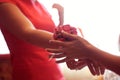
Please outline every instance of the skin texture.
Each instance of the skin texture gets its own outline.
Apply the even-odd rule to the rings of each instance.
[[[47,30],[42,30],[41,27],[45,26],[42,24],[43,26],[40,27],[40,23],[34,23],[37,22],[37,20],[32,20],[34,21],[36,21],[32,23],[29,19],[27,19],[30,18],[28,14],[28,17],[28,18],[26,17],[17,6],[11,3],[0,3],[0,24],[5,25],[1,27],[1,30],[4,30],[10,34],[11,34],[10,37],[10,38],[13,37],[12,40],[14,37],[18,39],[18,42],[21,41],[21,45],[20,47],[23,47],[27,48],[25,52],[23,52],[25,50],[19,49],[22,51],[17,54],[18,51],[17,50],[12,52],[12,48],[11,51],[12,57],[13,57],[11,61],[12,61],[13,65],[13,79],[17,80],[21,80],[23,78],[23,80],[27,80],[25,79],[32,80],[41,79],[45,80],[46,79],[51,80],[49,79],[58,80],[64,80],[64,78],[62,74],[53,59],[52,60],[49,65],[48,56],[49,52],[48,54],[44,49],[41,48],[52,47],[50,48],[60,47],[58,46],[49,44],[49,40],[53,39],[53,35],[52,30],[51,28],[49,31],[47,31],[49,26],[46,26],[46,25],[50,25],[50,27],[54,28],[56,26],[52,23],[51,19],[48,19],[49,18],[46,11],[45,14],[46,12],[45,16],[47,16],[47,19],[44,20],[48,20],[45,25],[46,28],[45,29]],[[37,29],[36,25],[35,28],[33,24],[39,24],[38,29]],[[47,77],[44,76],[50,72],[50,73],[52,74]],[[53,67],[53,72],[51,72],[50,71],[52,67]],[[22,58],[20,57],[16,57],[16,55],[19,56],[19,53]],[[29,71],[25,66],[27,65],[29,69]],[[34,51],[29,53],[29,49],[31,49],[30,51]],[[20,67],[20,69],[18,69],[19,66],[19,65],[23,67]],[[57,77],[53,75],[54,74],[58,75],[57,76]],[[34,15],[33,17],[30,19],[34,19]],[[30,44],[30,46],[30,47],[28,50],[29,45]],[[15,46],[13,45],[12,47],[14,48]],[[34,7],[31,9],[34,10]],[[25,42],[26,43],[30,43],[28,44],[25,44]],[[43,71],[45,69],[47,71]],[[41,74],[42,72],[42,77],[41,75],[40,77]],[[36,13],[38,13],[37,10]],[[42,20],[41,18],[40,22]],[[52,32],[49,32],[50,30]],[[26,45],[24,47],[24,44]],[[40,48],[40,49],[37,48],[41,47]],[[20,7],[21,8],[24,6]],[[10,46],[11,47],[12,43]],[[23,63],[21,62],[24,61]],[[50,20],[50,22],[48,21]],[[8,39],[9,37],[8,38],[5,39]],[[15,44],[17,45],[17,43]],[[19,44],[18,46],[19,48]],[[15,57],[14,55],[15,53]],[[30,57],[29,55],[30,53]],[[23,58],[24,56],[24,60]],[[30,66],[29,64],[30,62]],[[47,70],[46,68],[47,66]],[[50,66],[51,68],[49,68]],[[37,74],[36,72],[37,70]],[[21,75],[22,77],[20,77]],[[39,7],[39,4],[38,5]],[[24,54],[25,53],[25,56]],[[29,57],[26,57],[27,56]],[[29,75],[31,76],[28,76]]]
[[[9,3],[4,3],[0,4],[0,15],[2,15],[0,19],[1,19],[2,23],[3,24],[4,24],[6,29],[11,33],[21,39],[34,45],[39,46],[45,48],[49,47],[52,48],[57,48],[61,45],[54,44],[50,45],[49,40],[53,39],[53,33],[51,33],[47,31],[35,29],[33,25],[29,20],[28,18],[27,20],[27,16],[26,18],[23,13],[14,5]],[[95,75],[97,72],[99,76],[99,70],[96,66],[95,68],[95,71],[92,71],[90,72]],[[82,62],[79,64],[86,66],[84,65],[88,65],[88,66],[90,69],[91,71],[94,65],[95,66],[96,65],[83,64],[82,63],[84,62]],[[61,21],[63,19],[60,19],[60,24],[58,26],[62,24]],[[79,66],[78,66],[79,69],[83,68]],[[71,50],[73,50],[73,48],[71,45]],[[61,10],[62,12],[62,8],[58,8]],[[56,7],[55,4],[54,7]],[[71,58],[71,57],[72,56],[68,57]],[[59,14],[61,14],[60,12]],[[5,17],[2,17],[3,16]]]
[[[66,61],[66,63],[67,67],[71,70],[76,70],[74,69],[79,70],[85,67],[85,66],[89,66],[88,67],[90,71],[93,75],[98,75],[103,74],[105,69],[101,66],[99,66],[101,65],[92,60],[88,59],[78,59],[78,61],[75,61],[74,59],[72,60]],[[64,24],[63,26],[64,22],[64,7],[63,7],[60,5],[56,3],[54,3],[52,7],[58,10],[59,19],[59,23],[57,29],[59,29],[61,27],[65,26],[66,27]],[[82,35],[82,31],[79,27],[79,31],[81,32],[82,37],[84,37],[83,33]],[[73,32],[73,34],[77,34],[77,32],[74,32],[74,29]],[[56,40],[61,40],[59,38]],[[60,62],[58,61],[57,61],[58,63]],[[69,58],[68,56],[67,58]],[[57,37],[57,34],[56,35]]]
[[[53,35],[52,37],[53,33],[47,32],[49,31],[35,29],[33,25],[28,19],[28,18],[24,16],[24,14],[13,4],[7,3],[3,3],[1,4],[0,5],[0,15],[4,16],[2,17],[1,18],[2,24],[5,24],[5,28],[10,32],[19,38],[32,44],[38,46],[45,48],[48,47],[58,47],[55,45],[49,45],[49,40],[52,39]]]
[[[120,75],[120,57],[118,56],[113,55],[109,53],[99,49],[91,44],[86,40],[78,36],[66,33],[67,32],[62,31],[62,33],[61,33],[64,37],[68,37],[72,39],[72,41],[66,42],[54,40],[51,40],[50,43],[56,45],[62,46],[62,48],[48,48],[46,49],[47,51],[57,53],[53,55],[55,56],[53,57],[57,58],[61,58],[66,57],[58,62],[60,62],[60,63],[68,61],[72,59],[79,59],[79,58],[83,59],[87,58],[89,59],[98,62],[95,64],[99,63],[99,66],[104,66],[100,68],[104,68],[105,66],[105,68],[115,72],[116,73]],[[63,54],[58,54],[58,53],[62,53]],[[68,57],[70,58],[67,58]]]

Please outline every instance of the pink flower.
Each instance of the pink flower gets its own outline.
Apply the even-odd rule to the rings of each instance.
[[[53,36],[55,40],[68,41],[72,40],[71,39],[66,37],[63,37],[61,33],[62,29],[63,30],[66,32],[68,32],[68,33],[77,35],[77,31],[75,27],[73,27],[68,24],[66,25],[60,26],[56,28]],[[76,62],[73,58],[73,60],[67,61],[66,63],[68,67],[68,68],[73,69],[79,68],[78,67],[80,64],[79,65],[77,60]]]
[[[77,31],[75,27],[73,27],[68,24],[66,25],[64,25],[56,28],[53,36],[55,38],[53,39],[65,41],[68,41],[71,40],[62,36],[61,31],[64,30],[65,32],[69,32],[68,33],[77,35]]]

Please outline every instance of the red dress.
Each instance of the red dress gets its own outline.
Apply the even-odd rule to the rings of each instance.
[[[13,80],[64,80],[64,79],[63,75],[62,75],[58,65],[56,64],[54,59],[50,61],[48,61],[48,55],[49,53],[45,51],[41,46],[41,48],[36,46],[32,45],[31,44],[19,39],[15,36],[9,32],[0,24],[0,27],[2,32],[4,36],[10,51],[12,64],[13,70]],[[45,30],[52,32],[54,31],[55,25],[51,18],[51,17],[42,4],[40,4],[37,0],[36,2],[32,0],[0,0],[0,2],[8,2],[14,4],[23,12],[25,16],[29,18],[32,23],[34,24],[35,28]]]

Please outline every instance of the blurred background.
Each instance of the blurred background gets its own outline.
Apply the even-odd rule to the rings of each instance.
[[[79,28],[78,27],[82,29],[85,39],[86,39],[92,43],[92,44],[101,49],[111,53],[112,54],[116,55],[120,55],[119,48],[120,50],[118,42],[120,31],[120,0],[39,0],[40,2],[44,4],[46,8],[51,14],[54,21],[57,26],[59,22],[57,10],[52,8],[52,6],[54,3],[58,3],[64,7],[64,24],[69,24],[77,28]],[[66,80],[120,80],[120,77],[114,73],[108,70],[106,70],[105,74],[100,76],[92,76],[87,67],[84,68],[80,70],[69,70],[65,64],[66,63],[61,63],[63,64],[59,64],[62,71],[66,78]],[[1,33],[0,31],[0,54],[9,54],[9,50]]]

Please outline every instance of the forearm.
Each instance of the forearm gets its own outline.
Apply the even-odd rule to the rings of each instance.
[[[0,16],[1,14],[0,19],[1,23],[3,24],[5,29],[7,30],[12,34],[20,39],[32,44],[38,46],[45,48],[48,47],[52,47],[52,45],[49,45],[49,40],[52,39],[53,36],[52,33],[44,30],[36,29],[32,23],[21,11],[18,7],[10,3],[5,3],[1,5],[0,6]],[[47,23],[46,24],[47,26]]]
[[[53,44],[51,44],[50,45],[49,40],[53,39],[53,33],[43,30],[38,30],[34,29],[36,30],[32,30],[18,37],[22,37],[20,38],[23,39],[25,41],[37,46],[45,48],[49,47],[52,48],[56,48],[57,46]]]
[[[120,57],[118,56],[113,55],[109,53],[99,49],[95,47],[94,46],[91,50],[91,57],[95,60],[101,62],[101,64],[102,64],[108,69],[115,72],[115,73],[120,74]]]

